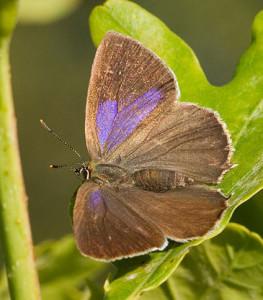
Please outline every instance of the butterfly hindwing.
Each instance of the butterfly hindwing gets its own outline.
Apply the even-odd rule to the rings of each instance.
[[[139,215],[144,216],[145,219],[155,224],[163,233],[165,237],[178,242],[184,241],[205,235],[208,232],[213,229],[219,219],[227,206],[226,201],[227,200],[219,191],[210,189],[203,186],[189,186],[186,188],[178,188],[162,193],[147,191],[134,187],[120,189],[121,199],[125,199],[125,203],[136,211]]]
[[[193,104],[177,102],[165,109],[165,112],[147,124],[139,133],[134,135],[106,158],[114,164],[120,156],[122,158],[120,165],[132,172],[144,169],[162,169],[174,171],[178,174],[182,174],[192,179],[196,182],[214,184],[218,182],[222,174],[231,167],[230,158],[232,152],[230,138],[224,125],[217,115],[213,112]]]

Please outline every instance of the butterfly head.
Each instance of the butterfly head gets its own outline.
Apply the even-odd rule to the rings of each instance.
[[[78,176],[79,176],[83,178],[83,180],[89,180],[90,178],[90,171],[88,167],[89,166],[81,165],[83,166],[74,169],[74,173]]]

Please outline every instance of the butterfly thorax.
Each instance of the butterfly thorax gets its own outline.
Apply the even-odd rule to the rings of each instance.
[[[116,185],[130,182],[131,180],[129,173],[123,168],[120,167],[116,165],[108,164],[90,164],[89,168],[90,176],[90,180],[99,184],[112,184]]]

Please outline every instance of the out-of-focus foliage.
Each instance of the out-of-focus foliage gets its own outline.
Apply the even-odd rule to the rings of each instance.
[[[24,0],[20,0],[19,21],[25,23],[47,23],[55,21],[68,15],[78,7],[82,0]]]
[[[111,283],[106,287],[107,299],[124,299],[137,295],[142,291],[154,288],[167,279],[176,268],[190,247],[198,244],[222,231],[227,224],[235,208],[262,189],[263,183],[263,162],[262,158],[263,128],[263,35],[263,12],[259,13],[253,24],[253,43],[242,57],[233,80],[224,86],[218,87],[211,85],[208,81],[193,52],[188,45],[166,27],[162,22],[139,6],[131,2],[123,0],[109,0],[102,6],[96,7],[91,15],[90,20],[91,31],[94,42],[97,46],[106,32],[110,30],[118,31],[136,38],[157,54],[169,65],[176,75],[182,92],[181,101],[193,102],[217,111],[226,123],[231,135],[235,150],[233,161],[237,166],[225,175],[221,187],[225,193],[232,195],[229,201],[229,206],[217,229],[208,236],[199,239],[150,256],[142,267],[140,263],[131,268],[131,261],[124,262],[119,265],[119,272]]]
[[[232,221],[235,222],[245,225],[251,230],[256,232],[262,236],[263,236],[263,224],[262,220],[263,214],[263,192],[262,190],[254,196],[248,201],[239,207],[238,208],[233,216]]]
[[[206,241],[200,245],[191,249],[189,253],[184,259],[175,272],[164,285],[143,295],[140,300],[178,299],[182,300],[217,299],[227,300],[232,299],[238,300],[257,299],[263,299],[263,287],[262,283],[263,273],[263,239],[258,235],[249,231],[244,227],[238,224],[230,223],[221,235]]]
[[[0,43],[2,43],[2,39],[6,37],[11,34],[16,23],[16,16],[17,0],[1,0],[0,3]]]
[[[91,260],[80,255],[71,236],[69,236],[57,241],[48,241],[43,243],[36,247],[37,265],[41,285],[41,289],[43,300],[76,300],[101,299],[103,295],[103,283],[107,274],[110,269],[109,265]],[[0,300],[9,300],[7,292],[5,276],[4,272],[2,272],[0,278]]]
[[[159,287],[141,295],[140,300],[166,300],[178,299],[187,300],[219,298],[223,300],[234,299],[240,300],[253,299],[261,299],[263,295],[262,279],[263,275],[263,241],[261,237],[238,224],[230,223],[222,233],[216,237],[206,241],[200,245],[191,249],[171,277]],[[72,237],[68,236],[56,242],[49,241],[37,246],[36,250],[38,271],[39,271],[43,300],[98,300],[103,298],[103,283],[111,267],[107,264],[98,262],[82,257],[77,250]],[[0,300],[10,300],[7,293],[5,278],[3,272],[0,277]],[[141,257],[136,259],[143,271],[144,265],[149,267],[146,257]],[[134,279],[130,274],[124,277],[126,281]],[[120,295],[119,299],[127,299],[126,296]],[[131,262],[130,268],[134,267]]]

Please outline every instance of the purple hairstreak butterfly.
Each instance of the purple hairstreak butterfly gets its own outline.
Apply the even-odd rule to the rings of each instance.
[[[227,206],[227,198],[219,191],[211,187],[219,182],[225,172],[231,168],[231,141],[225,126],[216,113],[194,104],[176,102],[180,95],[178,84],[172,71],[152,52],[131,38],[115,32],[108,32],[98,47],[92,68],[87,100],[85,127],[87,149],[91,159],[75,171],[84,175],[84,181],[77,191],[73,214],[73,229],[77,246],[82,254],[96,259],[109,261],[138,255],[165,248],[170,240],[182,242],[202,236],[213,229]]]

